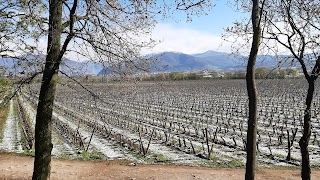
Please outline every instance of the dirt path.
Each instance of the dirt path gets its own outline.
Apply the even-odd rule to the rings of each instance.
[[[244,169],[221,169],[213,168],[193,167],[169,165],[141,165],[131,166],[130,162],[122,161],[89,161],[67,160],[53,159],[51,179],[63,179],[67,180],[78,179],[92,179],[96,180],[101,179],[108,179],[112,180],[116,179],[131,180],[138,180],[142,179],[149,180],[155,179],[162,180],[172,179],[177,180],[198,180],[202,179],[219,180],[235,180],[244,179]],[[0,179],[31,179],[33,166],[33,157],[24,157],[6,154],[0,154]],[[299,170],[279,169],[280,170],[260,168],[257,172],[256,179],[275,180],[291,180],[300,179]],[[313,171],[312,175],[312,179],[320,179],[320,171]]]

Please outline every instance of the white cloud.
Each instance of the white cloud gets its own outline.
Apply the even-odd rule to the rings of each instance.
[[[152,39],[159,41],[161,42],[151,49],[143,48],[141,54],[158,53],[166,51],[171,51],[180,52],[188,54],[201,53],[210,50],[225,52],[231,52],[231,44],[225,41],[218,35],[187,28],[176,28],[170,24],[166,24],[160,23],[155,28],[152,33]],[[66,53],[65,57],[75,60],[85,60],[86,58],[74,52],[68,52]],[[38,43],[41,51],[46,52],[47,40],[42,37]],[[79,49],[79,45],[74,44],[70,43],[68,49],[72,49],[74,50]],[[141,37],[145,40],[147,40],[151,37]]]
[[[202,32],[202,31],[184,28],[175,28],[169,24],[158,24],[153,31],[152,38],[156,40],[160,40],[161,42],[151,49],[143,49],[141,54],[153,53],[157,53],[161,52],[168,51],[182,52],[188,54],[199,53],[204,52],[209,50],[213,50],[225,52],[231,52],[231,44],[223,41],[223,40],[219,35],[211,34],[207,32]]]
[[[152,33],[152,39],[160,41],[156,46],[151,49],[144,48],[141,52],[142,54],[157,53],[168,51],[180,52],[188,54],[201,53],[209,50],[213,50],[223,52],[231,52],[231,44],[223,40],[220,36],[215,34],[187,28],[176,28],[169,24],[158,24],[155,28]],[[68,51],[65,56],[66,57],[75,60],[81,61],[87,59],[80,55],[75,52]],[[46,38],[41,38],[38,44],[39,48],[42,52],[46,52],[47,42]],[[76,50],[81,48],[76,44],[70,43],[68,49]],[[151,37],[141,37],[145,40],[147,40]]]

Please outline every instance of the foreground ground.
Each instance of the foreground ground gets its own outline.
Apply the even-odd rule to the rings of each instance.
[[[167,165],[143,165],[138,164],[136,165],[126,161],[89,161],[69,160],[53,159],[51,179],[69,179],[67,180],[76,179],[112,179],[137,180],[144,179],[148,180],[157,179],[176,179],[181,180],[190,179],[201,180],[199,179],[235,180],[244,179],[244,169],[211,168]],[[7,154],[0,154],[0,179],[31,179],[33,164],[33,158]],[[300,179],[300,174],[298,169],[291,169],[259,168],[256,175],[256,179],[277,180],[285,179],[288,180]],[[312,179],[320,179],[320,171],[312,171]]]

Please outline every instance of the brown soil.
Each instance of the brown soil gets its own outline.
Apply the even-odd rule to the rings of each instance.
[[[202,179],[219,180],[235,180],[244,179],[244,169],[214,168],[194,167],[170,165],[146,165],[138,164],[136,165],[126,161],[89,161],[69,160],[53,159],[52,164],[52,168],[51,179],[64,179],[68,180],[77,179],[92,179],[96,180],[103,179],[108,179],[112,180],[116,179],[131,180],[138,180],[142,179],[149,180],[155,179],[162,180],[174,179],[175,180],[198,180]],[[0,154],[0,179],[31,179],[33,167],[33,158],[7,154]],[[300,174],[299,169],[284,169],[286,168],[277,169],[259,168],[256,173],[256,179],[275,180],[289,180],[300,179]],[[320,179],[320,171],[312,171],[312,179]]]

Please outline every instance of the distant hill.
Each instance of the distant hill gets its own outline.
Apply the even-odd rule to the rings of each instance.
[[[230,71],[241,70],[245,70],[246,65],[247,57],[240,55],[234,55],[229,53],[213,51],[206,51],[208,52],[193,54],[186,54],[178,52],[165,52],[154,54],[150,54],[146,56],[149,58],[155,60],[155,64],[151,65],[149,70],[151,73],[162,72],[177,72],[209,70]],[[82,62],[74,61],[70,59],[64,58],[60,69],[64,72],[71,75],[100,75],[111,74],[113,73],[112,68],[104,69],[101,64],[96,64],[90,61],[86,61]],[[0,65],[2,70],[4,66],[7,70],[6,72],[22,72],[24,71],[23,67],[29,70],[26,71],[34,71],[38,68],[43,68],[44,61],[45,57],[43,54],[38,56],[28,57],[29,62],[25,61],[20,61],[24,63],[13,63],[17,62],[10,58],[6,58],[0,59]],[[272,68],[278,66],[278,58],[272,56],[266,55],[258,56],[257,67],[263,67]],[[285,64],[281,66],[290,66],[289,64]],[[39,64],[35,68],[34,64]],[[279,57],[285,59],[285,56]]]
[[[229,71],[240,70],[246,70],[247,61],[248,57],[240,55],[235,55],[230,53],[220,52],[210,50],[203,53],[200,53],[188,55],[183,53],[175,52],[165,52],[153,55],[153,57],[159,59],[158,66],[163,66],[168,68],[163,71],[173,72],[171,71],[188,71],[211,70]],[[259,55],[257,59],[256,67],[261,67],[272,68],[276,67],[281,63],[281,67],[288,67],[296,65],[291,63],[282,61],[288,57],[284,55],[276,56],[278,57],[267,55]]]
[[[247,57],[239,55],[236,56],[232,54],[223,52],[211,51],[207,51],[207,52],[195,54],[186,54],[178,52],[166,52],[155,54],[147,55],[152,59],[156,59],[156,63],[153,69],[149,70],[152,72],[181,72],[190,71],[213,70],[228,71],[241,70],[245,70],[246,66]],[[257,67],[263,67],[272,68],[277,66],[278,61],[276,57],[264,55],[258,57],[257,63]],[[112,72],[106,69],[99,72],[99,75],[108,74]]]
[[[192,55],[196,57],[199,62],[203,63],[207,64],[206,65],[205,69],[212,70],[220,70],[224,71],[229,70],[238,70],[246,68],[244,63],[246,58],[244,56],[240,56],[240,55],[236,57],[233,55],[228,53],[222,52],[212,51],[208,51],[206,52]]]
[[[155,71],[166,71],[170,72],[177,71],[177,72],[184,71],[192,71],[206,68],[207,64],[204,62],[199,61],[196,56],[181,53],[171,52],[163,52],[165,53],[161,53],[153,55],[152,58],[157,59],[157,63],[156,66]]]
[[[92,61],[85,61],[81,62],[75,61],[65,58],[62,63],[62,65],[60,68],[62,71],[72,75],[96,75],[103,69],[101,64],[90,62]]]
[[[24,74],[30,72],[34,72],[43,69],[44,64],[45,60],[45,55],[35,55],[37,56],[17,57],[21,59],[5,58],[1,58],[0,61],[1,70],[5,72],[0,72],[0,74]],[[80,62],[71,60],[67,58],[64,58],[60,67],[60,70],[70,75],[96,75],[103,69],[101,65],[97,64],[94,63],[90,61],[86,61]]]

